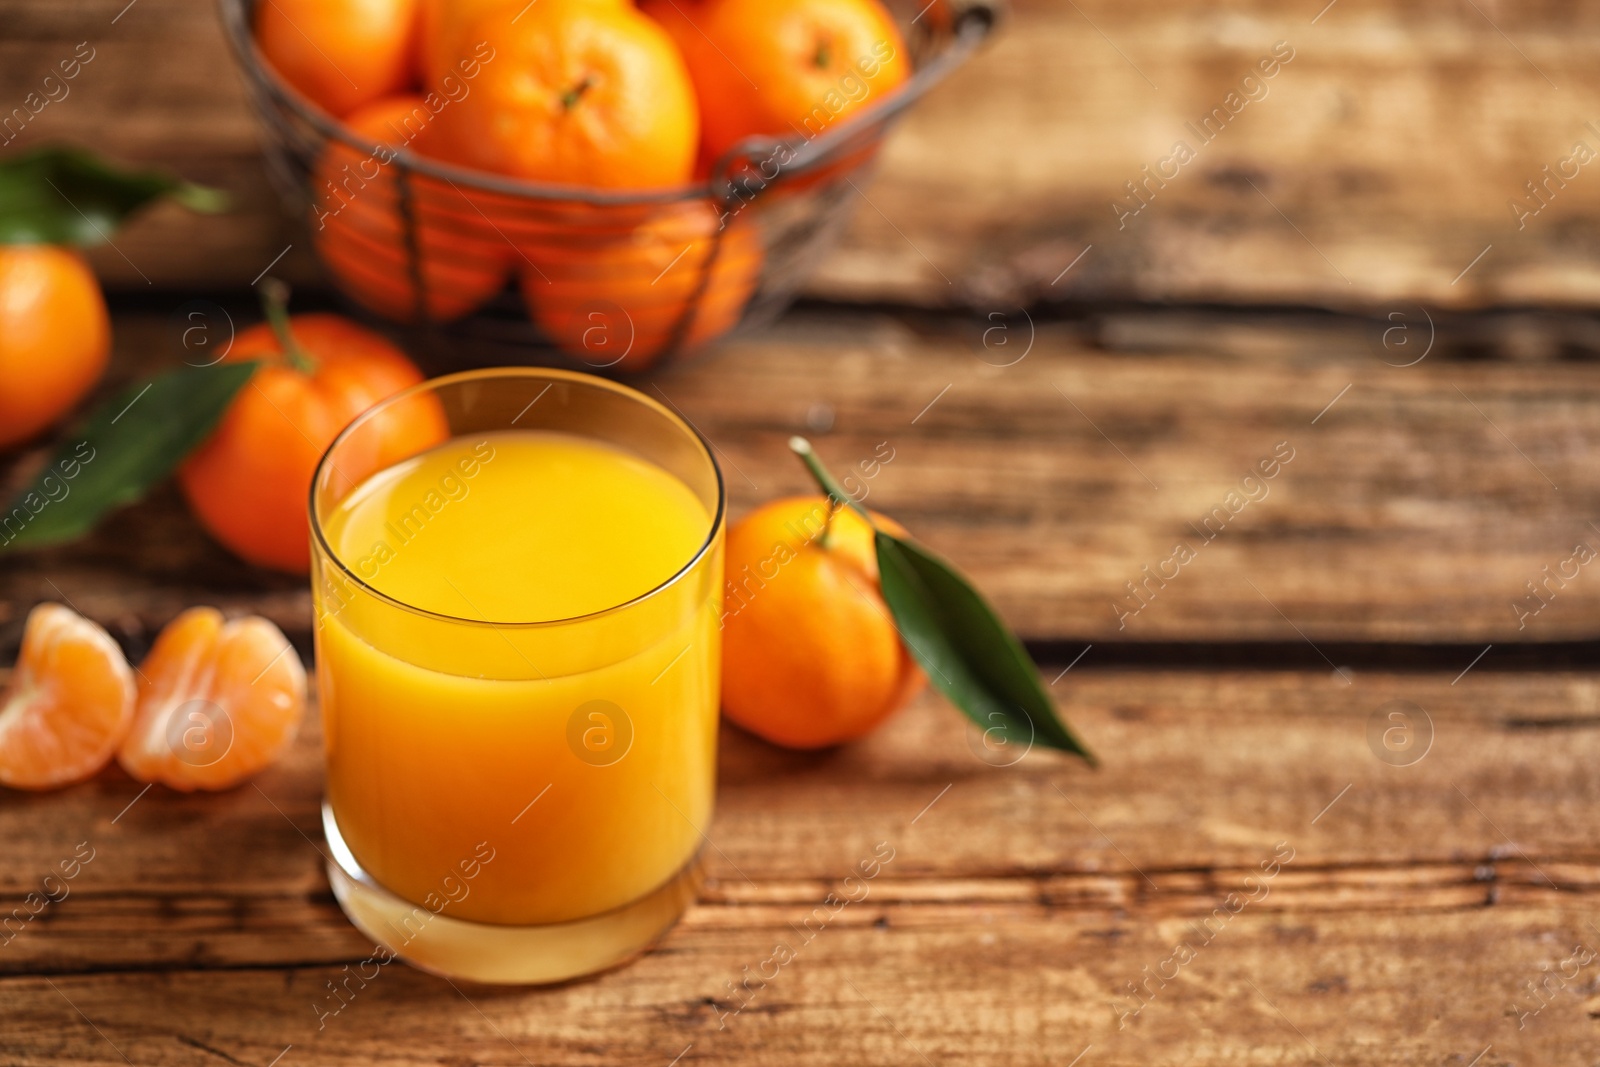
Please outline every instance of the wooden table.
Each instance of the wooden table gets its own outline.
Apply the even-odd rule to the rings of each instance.
[[[1600,434],[1600,367],[1482,338],[1575,329],[1576,319],[1533,315],[1443,321],[1428,358],[1407,368],[1375,318],[1145,310],[1009,322],[1011,347],[999,347],[991,319],[814,308],[648,383],[695,421],[720,451],[736,511],[808,483],[783,441],[805,431],[838,467],[885,441],[895,450],[869,498],[971,572],[1038,652],[1062,708],[1104,760],[1099,772],[1039,750],[1002,767],[949,706],[926,696],[865,741],[823,754],[789,754],[725,728],[705,895],[659,947],[626,969],[550,990],[473,988],[388,965],[331,1016],[329,994],[373,950],[340,915],[322,871],[320,737],[314,718],[288,758],[253,782],[218,797],[145,790],[116,771],[54,795],[0,792],[0,915],[86,841],[94,860],[0,951],[0,1061],[22,1064],[1006,1064],[1574,1064],[1591,1062],[1600,1016],[1599,687],[1593,672],[1600,575],[1583,566],[1534,613],[1513,605],[1581,544],[1600,546],[1592,449]],[[169,490],[115,517],[85,543],[0,562],[0,641],[8,658],[34,601],[68,600],[140,653],[162,621],[197,601],[270,615],[305,648],[311,613],[302,583],[249,570],[204,541]],[[168,310],[157,301],[118,313],[115,383],[171,357]],[[1125,585],[1168,558],[1181,540],[1196,553],[1135,615]],[[824,905],[858,861],[889,848],[894,856],[856,903]],[[1232,490],[1246,500],[1209,541],[1196,530]],[[1416,733],[1398,754],[1382,738],[1397,706]],[[1249,468],[1288,449],[1273,479],[1246,484]],[[772,973],[777,944],[795,957]]]

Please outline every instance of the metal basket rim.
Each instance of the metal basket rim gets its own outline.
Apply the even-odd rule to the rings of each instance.
[[[957,11],[943,47],[886,97],[813,139],[748,138],[726,152],[707,179],[661,190],[608,191],[587,186],[528,181],[426,158],[404,148],[394,149],[363,141],[338,120],[293,88],[275,72],[257,47],[245,10],[248,0],[217,0],[224,30],[240,67],[253,86],[324,137],[372,154],[382,147],[408,171],[488,193],[538,200],[608,206],[649,206],[709,198],[723,203],[737,198],[736,185],[728,176],[738,162],[787,148],[796,161],[783,165],[778,182],[827,163],[863,132],[885,126],[968,59],[990,35],[1000,15],[992,0],[981,0]]]

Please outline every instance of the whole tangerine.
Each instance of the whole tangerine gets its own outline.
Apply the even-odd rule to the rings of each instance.
[[[463,40],[463,31],[496,9],[507,5],[511,0],[420,0],[418,12],[419,24],[419,70],[423,87],[438,89],[446,76],[457,73],[456,65],[468,48],[462,47],[470,43],[481,43],[493,47],[491,41],[467,42]]]
[[[435,132],[435,114],[422,96],[404,95],[378,101],[354,111],[345,122],[352,133],[373,145],[367,153],[338,140],[331,141],[318,162],[313,183],[314,200],[310,222],[314,246],[343,291],[362,306],[395,321],[412,322],[418,318],[417,288],[410,266],[411,249],[406,234],[396,148],[427,154]],[[505,284],[514,250],[488,219],[448,183],[413,172],[409,192],[427,319],[443,322],[465,315],[491,299]]]
[[[492,41],[497,55],[483,66],[469,93],[440,114],[440,154],[453,163],[530,180],[611,189],[659,188],[684,183],[692,172],[699,127],[694,91],[680,54],[663,28],[628,6],[587,0],[542,0],[528,8],[497,8],[467,27],[463,41]]]
[[[802,749],[826,747],[864,736],[919,691],[925,678],[904,646],[880,590],[873,527],[848,507],[832,513],[824,496],[781,498],[764,505],[733,526],[727,536],[727,580],[723,626],[723,711],[733,722],[775,744]],[[897,535],[905,532],[893,521],[874,513],[874,522]]]
[[[110,351],[111,324],[100,286],[84,260],[76,252],[49,245],[0,245],[0,450],[23,443],[55,423],[97,383],[106,367]]]
[[[342,117],[367,103],[407,90],[416,79],[417,0],[262,0],[255,8],[255,38],[264,57],[285,81],[334,116]]]
[[[316,465],[337,434],[367,408],[422,379],[422,373],[396,347],[380,335],[333,314],[286,315],[280,299],[269,296],[269,322],[241,331],[225,358],[229,361],[261,360],[262,364],[229,407],[215,431],[179,468],[179,484],[193,513],[215,539],[248,562],[292,573],[307,574],[310,562],[308,500]],[[423,396],[386,410],[368,438],[375,452],[372,470],[394,464],[447,438],[447,422],[435,397]]]
[[[676,341],[689,350],[715,339],[737,324],[758,282],[763,258],[762,245],[753,225],[739,218],[722,227],[718,213],[705,202],[669,205],[624,234],[587,242],[567,241],[523,249],[531,265],[522,271],[522,289],[533,321],[566,351],[594,367],[636,371],[649,367]]]
[[[909,78],[911,62],[897,25],[878,0],[712,0],[670,13],[663,7],[681,0],[653,0],[643,10],[657,15],[685,53],[701,109],[703,154],[714,161],[743,139],[755,135],[808,140],[822,134],[869,104],[877,102]]]

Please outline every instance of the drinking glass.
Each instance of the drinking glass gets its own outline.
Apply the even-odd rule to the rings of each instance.
[[[317,676],[325,739],[327,780],[323,814],[331,886],[347,917],[380,946],[380,963],[394,956],[448,977],[498,983],[548,983],[592,973],[629,959],[665,934],[692,900],[700,880],[700,854],[714,802],[725,510],[722,477],[707,442],[677,414],[633,389],[595,377],[555,369],[509,368],[467,372],[424,382],[373,407],[342,432],[319,463],[311,494]],[[384,594],[372,557],[340,558],[328,533],[329,516],[374,474],[414,458],[395,452],[393,428],[409,406],[437,405],[449,429],[446,447],[517,431],[573,436],[651,463],[686,486],[708,519],[705,539],[670,578],[639,596],[575,618],[485,621],[440,613]],[[483,543],[515,534],[491,513],[471,510],[472,497],[444,492],[420,502],[395,527],[394,552],[407,552],[407,531],[428,520],[480,523]],[[465,465],[458,484],[471,488]],[[449,559],[436,564],[448,580]]]

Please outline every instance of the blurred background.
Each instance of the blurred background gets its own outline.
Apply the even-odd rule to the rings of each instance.
[[[1528,304],[1584,306],[1600,297],[1593,180],[1585,168],[1520,227],[1512,202],[1537,206],[1525,186],[1570,157],[1576,142],[1600,151],[1593,100],[1600,11],[1584,4],[1430,0],[1398,5],[1366,0],[1136,4],[1091,0],[1017,0],[993,45],[940,86],[895,132],[845,238],[814,274],[807,292],[818,299],[968,310],[1104,300],[1306,305],[1387,311],[1394,300],[1457,308]],[[123,162],[157,164],[236,194],[237,210],[221,218],[193,216],[170,204],[149,212],[94,258],[108,287],[130,293],[246,286],[294,237],[261,167],[259,135],[212,3],[196,0],[7,0],[0,50],[0,100],[21,100],[81,41],[95,52],[65,99],[52,103],[4,146],[9,151],[60,139],[88,144]],[[1181,139],[1196,153],[1137,216],[1120,223],[1115,204],[1135,205],[1125,185],[1168,158]],[[1239,85],[1280,41],[1294,56],[1251,100]],[[1209,143],[1190,132],[1233,91],[1248,102]],[[293,281],[318,278],[307,248],[295,247],[280,265]],[[1460,272],[1488,245],[1494,248],[1458,281]]]

